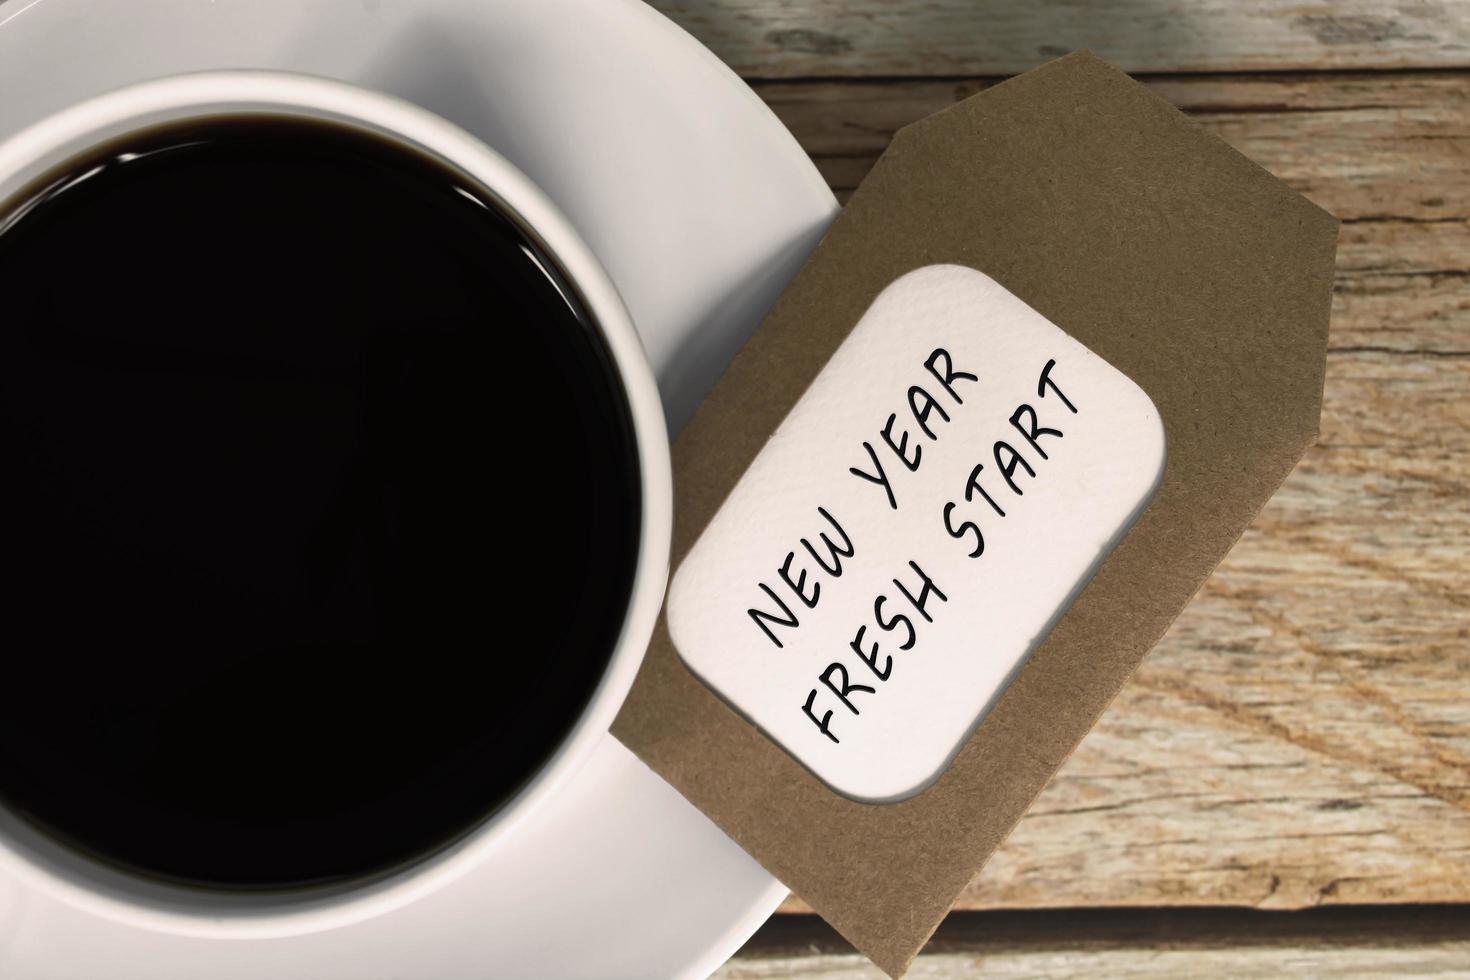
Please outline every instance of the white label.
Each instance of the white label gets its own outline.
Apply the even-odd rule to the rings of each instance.
[[[960,266],[934,265],[904,275],[881,293],[761,451],[680,567],[669,590],[668,621],[674,644],[689,669],[835,791],[865,802],[891,801],[914,795],[938,777],[1012,676],[1147,503],[1162,477],[1166,446],[1160,417],[1148,396],[1129,379],[981,272]]]

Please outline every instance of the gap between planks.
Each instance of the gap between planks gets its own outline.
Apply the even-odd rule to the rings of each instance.
[[[955,913],[946,920],[907,975],[914,980],[962,976],[1000,976],[1193,978],[1200,976],[1269,977],[1288,975],[1463,977],[1470,973],[1470,908],[1459,906],[1399,906],[1270,913],[1233,909],[1046,910],[1021,913]],[[774,918],[715,975],[715,980],[819,977],[825,980],[880,980],[883,975],[827,926],[811,915]]]

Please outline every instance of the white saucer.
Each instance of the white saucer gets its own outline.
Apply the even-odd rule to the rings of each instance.
[[[474,131],[536,180],[570,218],[608,269],[635,319],[660,382],[671,425],[680,426],[836,214],[836,203],[804,153],[752,92],[699,44],[637,0],[0,0],[0,138],[66,104],[135,80],[187,70],[263,66],[331,76],[408,98]],[[210,980],[539,977],[639,978],[706,975],[727,958],[778,904],[786,890],[610,736],[568,788],[483,867],[416,904],[354,926],[288,939],[239,941],[183,939],[98,920],[10,880],[0,879],[0,975],[10,980]]]

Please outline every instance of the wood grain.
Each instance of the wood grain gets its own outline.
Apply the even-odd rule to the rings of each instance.
[[[1386,4],[1369,0],[1118,0],[1112,3],[1078,3],[1073,0],[928,0],[924,4],[873,0],[652,0],[653,5],[691,32],[740,73],[751,78],[996,75],[1019,72],[1084,46],[1131,72],[1166,72],[1458,67],[1470,66],[1470,9],[1464,0]]]
[[[1286,915],[1212,910],[1201,914],[1162,910],[1101,913],[1070,910],[1046,913],[1002,914],[962,913],[950,916],[907,976],[916,980],[961,977],[1137,978],[1191,980],[1198,977],[1274,978],[1288,976],[1465,978],[1470,975],[1470,913],[1459,907],[1389,909],[1380,907],[1321,914]],[[823,978],[827,980],[880,980],[884,976],[814,917],[787,917],[773,921],[715,976],[717,980],[762,980],[766,978]]]
[[[1321,439],[959,903],[962,909],[1071,906],[1224,905],[1293,908],[1333,903],[1470,902],[1470,381],[1470,81],[1458,73],[1168,78],[1148,83],[1210,129],[1343,219]],[[897,127],[990,84],[982,80],[766,83],[756,88],[808,149],[839,195],[853,188]],[[1142,969],[1121,953],[1095,969],[1108,974]]]

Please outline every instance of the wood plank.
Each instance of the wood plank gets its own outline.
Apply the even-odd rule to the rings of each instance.
[[[1248,913],[1212,910],[1207,915],[1153,910],[1122,913],[1060,911],[1049,913],[952,915],[907,975],[916,980],[959,977],[1135,978],[1192,980],[1201,976],[1264,978],[1290,976],[1463,978],[1470,975],[1470,910],[1460,907],[1355,910],[1345,915]],[[828,980],[880,980],[884,975],[813,917],[775,919],[714,976],[718,980],[819,977]]]
[[[1352,75],[1211,77],[1144,79],[1145,83],[1232,145],[1343,219],[1464,220],[1470,200],[1470,169],[1464,165],[1470,148],[1470,76],[1451,72],[1386,76]],[[803,144],[840,194],[855,187],[897,128],[996,83],[988,78],[945,81],[758,83],[754,87]]]
[[[692,33],[743,76],[765,78],[996,75],[1013,74],[1083,46],[1132,72],[1191,72],[1459,67],[1470,65],[1470,13],[1464,0],[1386,4],[1369,0],[1124,0],[1107,4],[1078,3],[1073,0],[930,0],[922,4],[869,0],[652,0],[653,5]]]
[[[1221,904],[1283,908],[1346,903],[1470,901],[1470,296],[1470,78],[1429,75],[1169,79],[1150,83],[1226,139],[1344,218],[1321,439],[959,903],[961,908]],[[843,191],[851,188],[898,127],[988,83],[769,83],[757,88]]]

